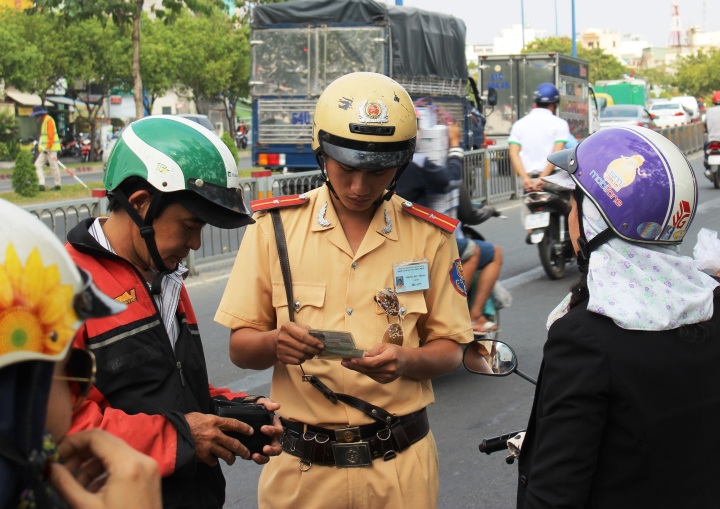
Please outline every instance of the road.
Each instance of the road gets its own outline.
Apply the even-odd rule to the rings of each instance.
[[[534,390],[530,383],[514,375],[503,378],[483,377],[460,370],[434,380],[436,403],[429,408],[430,421],[438,445],[441,474],[439,508],[467,508],[502,509],[514,506],[517,475],[516,465],[506,465],[502,452],[488,457],[478,452],[478,445],[483,438],[525,428],[530,412]],[[536,248],[525,244],[518,202],[502,205],[508,220],[492,219],[479,228],[487,238],[503,248],[504,264],[501,279],[514,296],[512,307],[502,311],[501,338],[512,346],[518,355],[520,368],[534,378],[538,374],[546,332],[545,322],[548,314],[564,296],[579,274],[575,266],[569,268],[564,279],[550,282],[540,267]],[[257,394],[269,394],[270,371],[255,372],[234,367],[228,359],[228,331],[214,322],[213,317],[226,283],[229,268],[229,264],[206,271],[186,282],[200,323],[211,383]],[[233,509],[250,509],[256,507],[257,481],[261,468],[253,463],[240,462],[231,467],[225,467],[228,497],[226,507]],[[693,158],[693,163],[700,180],[699,209],[681,252],[690,256],[700,227],[717,229],[720,212],[720,194],[702,174],[701,159]]]

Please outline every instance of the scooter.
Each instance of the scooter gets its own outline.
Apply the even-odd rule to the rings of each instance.
[[[239,131],[237,131],[235,137],[235,141],[237,148],[244,149],[246,149],[248,144],[247,134],[243,132]]]
[[[65,143],[61,143],[61,150],[59,156],[63,157],[67,156],[72,157],[79,157],[81,154],[81,148],[79,143],[76,137],[68,139]]]
[[[705,149],[705,159],[704,163],[705,167],[705,175],[713,184],[715,189],[720,188],[720,141],[709,141]]]
[[[487,340],[480,338],[467,345],[463,357],[463,366],[472,373],[488,376],[504,377],[514,373],[533,384],[537,385],[537,380],[519,370],[517,356],[511,347],[505,343],[497,340]],[[520,430],[493,437],[483,439],[479,447],[480,452],[487,454],[509,449],[510,453],[506,458],[507,464],[512,464],[519,455],[524,437],[524,430]]]
[[[565,264],[574,259],[574,255],[567,224],[567,216],[570,210],[570,191],[546,182],[541,190],[534,190],[526,193],[523,197],[523,202],[527,207],[529,214],[524,217],[525,227],[529,232],[525,241],[529,244],[537,244],[541,263],[548,277],[553,280],[561,279],[565,273]]]

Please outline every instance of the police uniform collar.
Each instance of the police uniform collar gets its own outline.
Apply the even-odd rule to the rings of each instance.
[[[324,185],[318,189],[313,206],[311,231],[315,232],[320,231],[325,231],[333,229],[336,225],[338,221],[337,214],[332,203],[329,190],[327,186]]]

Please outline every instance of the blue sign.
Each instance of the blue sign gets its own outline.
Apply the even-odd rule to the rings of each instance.
[[[291,125],[311,125],[312,121],[310,112],[293,112],[291,116]]]

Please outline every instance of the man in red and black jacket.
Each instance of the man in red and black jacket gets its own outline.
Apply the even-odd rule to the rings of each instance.
[[[240,227],[252,222],[230,175],[233,171],[229,149],[187,123],[165,117],[149,117],[127,126],[108,160],[105,184],[110,191],[109,218],[87,218],[69,232],[67,249],[77,264],[90,272],[99,289],[128,306],[120,315],[87,321],[77,334],[74,346],[89,349],[97,359],[96,383],[88,399],[74,414],[72,432],[100,426],[157,460],[163,479],[163,503],[165,508],[221,508],[225,497],[225,481],[217,458],[233,464],[237,455],[261,464],[282,451],[277,440],[264,447],[263,454],[251,454],[245,446],[222,431],[250,434],[253,428],[241,421],[215,416],[213,398],[256,401],[272,412],[280,406],[269,400],[210,386],[196,317],[183,281],[187,269],[180,263],[190,250],[200,248],[202,228],[206,222],[224,228]],[[177,172],[176,182],[188,189],[163,193],[158,177],[148,174],[147,168],[157,168],[152,158],[162,160],[161,182],[173,182],[172,172]],[[274,425],[261,428],[263,433],[277,437],[283,432],[277,418]],[[160,136],[171,131],[173,136]]]

